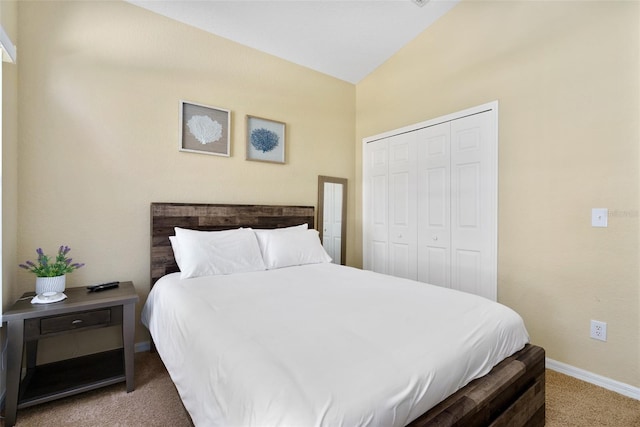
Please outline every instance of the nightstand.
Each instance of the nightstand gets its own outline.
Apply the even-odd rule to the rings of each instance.
[[[68,297],[64,301],[48,304],[31,304],[30,293],[25,293],[1,318],[8,325],[7,386],[5,408],[5,426],[14,426],[18,409],[30,406],[120,382],[126,382],[126,392],[134,391],[134,352],[135,306],[139,299],[132,282],[121,282],[118,288],[92,293],[83,287],[67,288],[64,292]],[[121,325],[123,342],[122,348],[36,366],[38,339],[114,325]],[[26,373],[22,375],[23,353],[26,349]]]

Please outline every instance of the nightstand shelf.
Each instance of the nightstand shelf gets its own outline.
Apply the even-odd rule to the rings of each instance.
[[[66,289],[67,300],[49,304],[31,304],[28,294],[24,294],[2,317],[8,328],[7,381],[7,390],[5,404],[5,426],[11,426],[15,424],[18,409],[69,396],[120,382],[126,382],[126,392],[134,391],[134,352],[135,306],[139,299],[132,282],[121,282],[120,287],[92,294],[83,287]],[[122,348],[40,365],[36,364],[39,339],[118,325],[122,331]],[[26,364],[23,370],[23,355]]]
[[[37,366],[28,373],[22,381],[18,407],[19,409],[67,396],[126,381],[124,369],[124,355],[122,349],[118,349]]]

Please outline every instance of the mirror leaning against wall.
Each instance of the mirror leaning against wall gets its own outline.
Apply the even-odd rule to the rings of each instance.
[[[318,176],[318,210],[317,225],[320,238],[325,249],[335,264],[346,265],[346,232],[347,184],[347,179],[327,176]]]

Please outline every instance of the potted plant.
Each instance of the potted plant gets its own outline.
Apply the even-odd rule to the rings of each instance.
[[[64,292],[66,283],[66,275],[85,265],[82,263],[72,263],[72,258],[66,257],[71,249],[67,246],[60,246],[57,255],[53,258],[45,254],[40,247],[36,251],[38,257],[36,262],[28,261],[18,266],[36,274],[36,294],[41,294],[45,292]]]

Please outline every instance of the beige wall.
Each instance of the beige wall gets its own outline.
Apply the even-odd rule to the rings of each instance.
[[[639,2],[595,2],[463,1],[357,86],[356,169],[357,213],[361,208],[361,138],[491,101],[499,99],[499,301],[517,310],[524,318],[533,342],[546,348],[548,357],[635,386],[640,386],[640,298],[638,228],[640,75]],[[589,319],[608,322],[608,341],[604,343],[589,338]],[[591,228],[590,214],[593,207],[609,207],[609,228]],[[361,259],[361,234],[356,236]]]
[[[154,201],[185,202],[317,205],[317,175],[339,176],[354,181],[355,86],[211,35],[123,2],[45,2],[20,2],[18,11],[20,44],[19,79],[19,260],[33,259],[37,246],[54,253],[60,244],[70,245],[72,255],[87,266],[68,276],[68,287],[110,280],[133,280],[143,303],[149,288],[149,204]],[[232,154],[230,158],[177,151],[180,137],[179,107],[181,99],[232,110]],[[245,116],[249,114],[281,121],[287,124],[285,165],[245,161]],[[18,283],[11,289],[12,297],[34,288],[34,276],[20,270]],[[148,339],[139,330],[137,341]],[[80,352],[79,342],[69,346]]]

